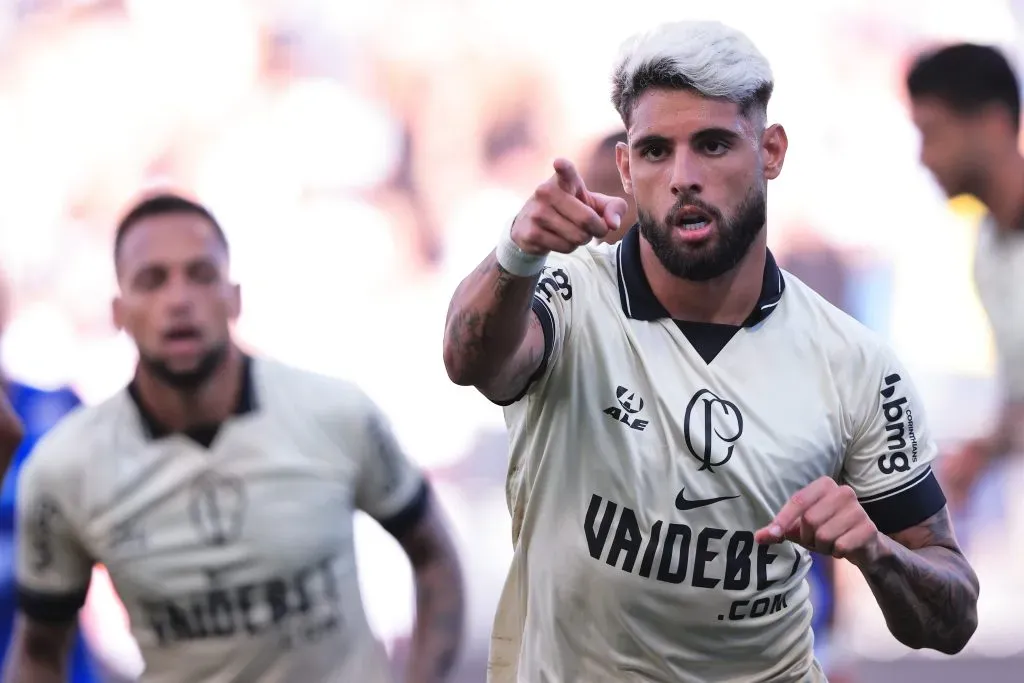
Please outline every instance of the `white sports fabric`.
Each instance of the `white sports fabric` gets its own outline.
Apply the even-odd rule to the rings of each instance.
[[[634,228],[619,246],[588,247],[549,263],[539,283],[534,309],[545,330],[546,359],[527,391],[504,408],[511,439],[507,495],[513,522],[514,557],[495,619],[488,678],[491,683],[645,682],[684,683],[806,683],[826,680],[812,653],[811,610],[805,581],[810,554],[789,542],[758,547],[752,533],[769,522],[790,496],[822,475],[850,485],[881,531],[891,533],[916,525],[939,511],[946,502],[929,466],[936,452],[921,403],[906,372],[881,341],[767,258],[761,298],[743,327],[674,322],[652,294],[640,263],[640,237]]]
[[[1000,376],[1008,398],[1017,402],[1024,402],[1024,230],[1003,231],[998,229],[992,217],[988,216],[980,225],[974,265],[974,278],[979,297],[991,325],[1000,367]]]
[[[20,477],[17,576],[21,609],[33,619],[57,621],[73,618],[84,599],[93,562],[104,564],[128,613],[146,665],[144,683],[390,682],[387,658],[367,625],[360,597],[353,546],[353,513],[361,508],[396,534],[423,512],[427,492],[424,480],[402,455],[381,413],[355,385],[296,370],[266,359],[247,359],[246,382],[236,414],[217,429],[195,430],[189,435],[165,433],[141,406],[131,386],[98,406],[79,409],[42,439]]]

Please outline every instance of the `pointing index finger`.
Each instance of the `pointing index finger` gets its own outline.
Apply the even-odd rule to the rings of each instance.
[[[806,511],[825,496],[828,490],[823,481],[819,480],[812,483],[794,494],[787,503],[783,506],[769,525],[755,532],[755,541],[759,543],[766,543],[779,542],[785,538],[786,531],[795,525]]]
[[[566,159],[560,158],[555,160],[553,166],[559,181],[559,185],[563,191],[574,196],[581,201],[587,203],[587,191],[584,181],[573,163]]]

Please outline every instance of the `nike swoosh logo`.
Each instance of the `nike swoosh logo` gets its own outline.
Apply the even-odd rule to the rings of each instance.
[[[741,497],[738,495],[728,496],[724,496],[706,499],[692,500],[685,499],[685,489],[681,489],[675,500],[675,505],[679,511],[686,511],[710,505],[727,500],[735,499]]]

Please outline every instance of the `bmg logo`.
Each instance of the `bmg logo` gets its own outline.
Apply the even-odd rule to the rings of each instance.
[[[884,378],[884,385],[880,392],[883,399],[890,399],[882,403],[882,411],[885,421],[886,453],[880,455],[877,461],[878,469],[884,474],[891,474],[895,472],[908,472],[911,468],[911,462],[917,462],[918,444],[914,428],[913,415],[905,397],[893,398],[899,383],[902,379],[899,374],[894,373]]]
[[[536,287],[536,293],[545,297],[546,301],[550,303],[553,297],[557,294],[565,301],[571,300],[572,296],[572,285],[566,272],[560,268],[554,269],[545,269],[544,274],[540,279]]]

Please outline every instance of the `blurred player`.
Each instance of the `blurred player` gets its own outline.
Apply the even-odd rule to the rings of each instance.
[[[731,681],[814,682],[826,680],[812,653],[811,612],[806,581],[810,550],[847,559],[863,572],[894,636],[906,646],[958,653],[976,630],[977,578],[957,546],[940,488],[929,467],[935,451],[921,402],[903,366],[876,337],[779,268],[766,247],[766,183],[780,174],[788,143],[783,127],[765,123],[774,78],[765,59],[744,35],[713,21],[666,24],[627,43],[615,69],[613,101],[628,131],[628,143],[616,148],[623,186],[636,200],[640,224],[614,246],[588,243],[621,226],[625,202],[589,191],[570,161],[557,160],[554,176],[538,187],[493,251],[456,290],[447,319],[444,353],[449,376],[505,406],[511,454],[507,487],[516,550],[494,624],[489,673],[490,681]]]
[[[921,56],[913,66],[906,79],[915,123],[921,134],[921,160],[949,197],[971,194],[983,203],[989,212],[979,229],[974,266],[975,284],[992,329],[998,355],[1003,395],[1001,409],[992,432],[973,441],[941,460],[945,486],[953,502],[961,502],[982,473],[992,463],[1021,450],[1024,422],[1024,160],[1018,147],[1021,103],[1017,78],[1005,57],[992,47],[960,43]]]
[[[229,280],[228,242],[212,215],[204,207],[171,194],[147,198],[128,213],[117,230],[114,257],[120,292],[113,305],[114,322],[133,338],[140,356],[133,382],[107,402],[75,412],[44,437],[23,470],[19,490],[18,585],[21,611],[6,673],[6,683],[50,683],[64,680],[64,661],[94,562],[104,563],[127,610],[146,665],[144,680],[172,683],[224,682],[389,681],[389,663],[365,621],[353,552],[353,512],[358,508],[370,514],[398,539],[413,564],[418,605],[408,681],[446,681],[461,640],[463,601],[458,560],[426,481],[404,458],[381,412],[358,387],[243,354],[228,332],[240,309],[240,292]]]
[[[14,577],[15,496],[19,471],[37,440],[63,416],[81,403],[71,389],[44,390],[3,377],[4,396],[24,427],[25,435],[6,468],[0,493],[0,541],[4,548],[0,562],[0,646],[3,654],[7,652],[16,611],[16,596]],[[93,662],[85,642],[80,634],[76,634],[68,680],[72,683],[91,683],[97,680]],[[4,282],[0,282],[0,333],[6,326],[9,309],[9,292]]]
[[[25,424],[27,434],[4,477],[2,491],[0,495],[0,541],[5,547],[2,569],[3,582],[0,586],[0,645],[4,654],[8,651],[16,611],[15,568],[14,564],[16,489],[19,472],[36,441],[61,418],[80,403],[74,392],[66,388],[53,391],[43,390],[18,382],[6,380],[6,393],[14,408]],[[92,659],[85,641],[80,633],[76,633],[67,679],[73,683],[91,683],[98,680]]]
[[[637,219],[635,204],[631,196],[625,192],[616,162],[616,147],[619,143],[626,144],[626,133],[624,131],[610,134],[601,139],[592,151],[589,161],[582,169],[582,176],[587,188],[594,192],[623,199],[627,205],[627,209],[621,220],[624,226],[628,227],[634,225]],[[616,243],[626,231],[621,230],[613,230],[598,239],[602,243]]]

